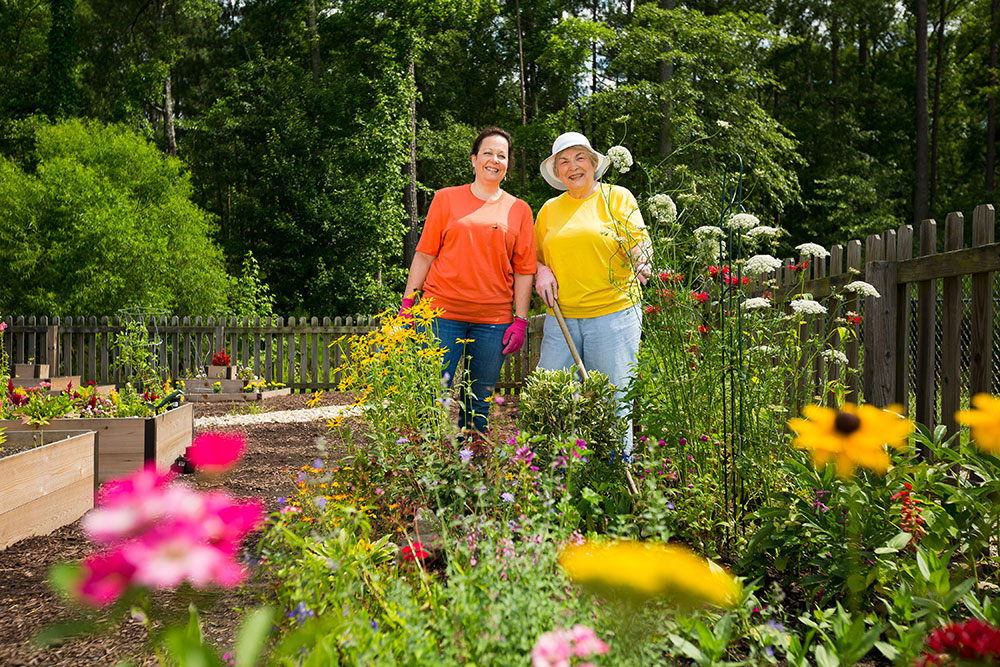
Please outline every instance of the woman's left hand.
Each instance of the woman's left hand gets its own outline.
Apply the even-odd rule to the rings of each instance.
[[[646,285],[652,273],[651,265],[647,261],[641,260],[635,265],[635,274],[641,285]]]
[[[502,340],[504,346],[501,352],[506,355],[516,353],[522,348],[525,340],[528,322],[525,318],[515,317],[513,323],[509,325],[504,334]]]

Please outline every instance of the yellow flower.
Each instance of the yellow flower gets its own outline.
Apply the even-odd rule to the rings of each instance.
[[[971,404],[974,409],[955,412],[955,419],[960,424],[970,426],[972,438],[983,451],[994,454],[1000,454],[1000,399],[985,393],[981,393],[974,396],[971,400]]]
[[[587,542],[582,545],[570,545],[560,557],[560,564],[574,583],[599,590],[613,590],[641,598],[669,597],[681,602],[706,603],[732,608],[739,600],[739,586],[733,577],[722,568],[677,545],[623,541],[601,543]]]
[[[890,462],[885,446],[903,449],[913,429],[912,422],[901,416],[902,406],[894,405],[881,409],[874,406],[845,403],[839,410],[815,405],[807,406],[801,411],[804,418],[789,419],[788,427],[797,433],[792,445],[797,448],[810,450],[814,463],[818,467],[824,466],[832,459],[836,461],[837,473],[843,480],[849,478],[857,466],[864,467],[883,475],[887,470]]]

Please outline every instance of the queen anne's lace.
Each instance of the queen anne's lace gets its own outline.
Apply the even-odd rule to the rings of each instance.
[[[782,266],[781,261],[770,255],[764,255],[762,254],[753,256],[747,260],[744,266],[744,271],[749,274],[754,275],[760,275],[769,273]]]
[[[750,298],[744,301],[743,305],[744,309],[751,310],[771,308],[771,301],[764,297],[753,297],[755,298]]]
[[[651,213],[656,220],[663,224],[670,224],[677,220],[677,208],[675,203],[669,195],[663,194],[657,194],[649,198],[648,202]]]
[[[877,298],[880,298],[880,294],[873,285],[864,281],[853,281],[845,286],[843,290],[850,292],[854,292],[864,296],[869,296]]]
[[[844,353],[838,350],[830,349],[826,349],[821,352],[821,356],[828,361],[832,361],[845,366],[848,362],[848,358]]]
[[[747,231],[760,225],[759,219],[754,215],[747,213],[739,213],[730,217],[728,221],[728,226],[733,229]]]
[[[791,307],[796,313],[803,314],[826,314],[828,309],[820,303],[809,299],[797,299],[790,302]]]
[[[831,254],[826,249],[819,245],[814,243],[804,243],[797,246],[795,249],[799,251],[802,255],[820,258],[828,257]]]
[[[608,149],[607,156],[611,162],[611,166],[621,173],[627,172],[633,164],[633,158],[629,150],[622,146],[615,146]]]

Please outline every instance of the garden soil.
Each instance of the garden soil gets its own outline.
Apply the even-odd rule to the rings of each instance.
[[[47,625],[69,617],[69,609],[47,585],[47,573],[54,564],[79,560],[94,550],[76,522],[49,535],[26,539],[0,552],[0,666],[41,665],[61,665],[79,667],[93,665],[114,665],[125,659],[135,665],[157,665],[147,644],[147,632],[139,621],[131,621],[108,635],[67,640],[59,646],[39,648],[32,644],[32,638]],[[324,433],[323,422],[255,424],[240,428],[248,437],[247,453],[237,468],[218,481],[197,480],[196,485],[203,489],[224,489],[234,496],[263,498],[270,512],[277,509],[276,498],[295,494],[294,480],[300,467],[311,463],[317,456],[317,441]],[[260,606],[263,584],[249,576],[247,585],[218,595],[202,614],[204,632],[211,641],[225,650],[233,640],[242,609]],[[261,411],[304,409],[310,395],[294,394],[270,399],[261,404]],[[247,412],[245,404],[195,404],[195,417],[225,414],[231,411]],[[349,400],[344,394],[329,392],[322,395],[318,406],[348,404]],[[248,538],[246,551],[253,555],[259,533]],[[162,595],[164,603],[170,602],[170,595]],[[334,452],[340,443],[330,442]]]

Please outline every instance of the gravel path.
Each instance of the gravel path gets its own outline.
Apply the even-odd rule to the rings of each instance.
[[[307,422],[332,419],[338,416],[353,416],[359,413],[358,407],[347,405],[331,405],[316,408],[267,412],[255,414],[229,415],[199,417],[194,420],[194,427],[201,429],[219,426],[239,426],[251,424],[276,423],[290,423]]]

